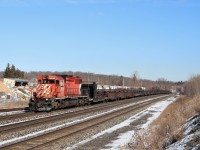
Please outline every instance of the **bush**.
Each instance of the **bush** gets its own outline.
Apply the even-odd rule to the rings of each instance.
[[[187,81],[184,87],[186,88],[184,88],[185,90],[185,94],[189,97],[193,97],[197,95],[200,95],[200,75],[196,75],[192,76],[188,82]]]

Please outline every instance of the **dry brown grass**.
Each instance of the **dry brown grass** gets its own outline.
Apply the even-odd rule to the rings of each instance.
[[[183,135],[183,131],[181,130],[181,126],[191,117],[195,115],[196,113],[200,113],[200,75],[195,75],[190,78],[190,79],[185,85],[185,92],[186,96],[183,96],[178,99],[173,103],[166,108],[161,114],[158,119],[153,122],[149,127],[148,131],[138,131],[135,137],[136,140],[133,145],[132,148],[141,150],[142,149],[148,150],[159,149],[165,149],[165,147],[177,141],[182,138]]]
[[[194,98],[189,99],[186,97],[181,97],[178,99],[173,103],[167,107],[157,120],[154,121],[150,126],[148,131],[138,131],[135,138],[136,140],[135,144],[133,148],[134,149],[139,149],[139,150],[143,149],[148,150],[159,149],[163,149],[168,145],[175,142],[180,139],[182,138],[183,131],[180,130],[180,127],[185,123],[187,119],[191,117],[197,113],[200,113],[200,94],[199,96],[195,96]]]
[[[28,107],[28,101],[13,101],[9,100],[5,102],[0,102],[0,109],[6,109],[15,108],[19,108]]]

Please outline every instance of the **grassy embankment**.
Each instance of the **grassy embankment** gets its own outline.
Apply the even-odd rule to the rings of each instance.
[[[143,149],[147,150],[160,149],[165,149],[165,147],[177,141],[182,138],[183,134],[184,131],[181,130],[181,126],[191,117],[198,113],[200,113],[200,75],[197,75],[193,77],[185,84],[185,93],[186,95],[180,97],[174,102],[165,109],[161,114],[158,119],[155,120],[149,127],[148,131],[143,131],[141,130],[137,132],[136,137],[135,136],[136,141],[133,147],[131,148],[136,149]]]

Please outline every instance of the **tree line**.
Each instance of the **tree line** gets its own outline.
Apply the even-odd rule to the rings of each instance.
[[[25,75],[24,71],[22,71],[15,67],[16,66],[12,64],[11,67],[9,63],[8,63],[4,72],[3,75],[4,78],[24,78],[24,73]]]
[[[138,72],[134,72],[130,77],[121,76],[117,75],[110,75],[98,74],[86,72],[75,72],[71,71],[59,72],[52,72],[48,71],[44,72],[42,71],[38,72],[36,71],[32,71],[30,72],[26,72],[25,74],[25,78],[29,80],[36,78],[41,75],[50,74],[64,74],[78,76],[82,78],[83,82],[96,82],[101,85],[115,85],[122,86],[139,87],[145,87],[149,89],[154,88],[156,87],[161,89],[168,90],[170,89],[172,85],[176,85],[176,83],[166,80],[168,79],[160,78],[156,81],[149,80],[145,79],[141,79]]]
[[[139,87],[143,87],[150,88],[157,87],[161,89],[169,90],[170,89],[172,85],[176,84],[177,83],[170,82],[163,78],[160,78],[156,81],[141,79],[139,76],[139,74],[136,70],[130,77],[126,77],[117,75],[108,75],[98,74],[86,72],[79,72],[67,71],[61,72],[41,71],[37,71],[25,72],[15,68],[14,64],[10,66],[9,62],[4,72],[0,72],[0,77],[9,78],[23,78],[31,81],[35,81],[36,82],[37,77],[41,75],[50,74],[65,74],[78,76],[82,78],[84,82],[96,82],[103,85],[114,85],[123,86]]]

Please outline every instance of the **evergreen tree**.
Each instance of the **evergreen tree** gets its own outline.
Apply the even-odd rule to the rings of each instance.
[[[10,74],[11,79],[12,78],[15,78],[16,76],[16,72],[15,67],[12,63],[11,67],[10,71],[11,69]]]
[[[8,63],[3,75],[4,78],[24,78],[24,72],[18,69],[17,70],[13,64],[12,63],[11,68],[9,63]]]
[[[10,64],[8,63],[6,68],[4,72],[4,76],[3,74],[4,78],[9,78],[10,76],[11,69],[10,68]]]

